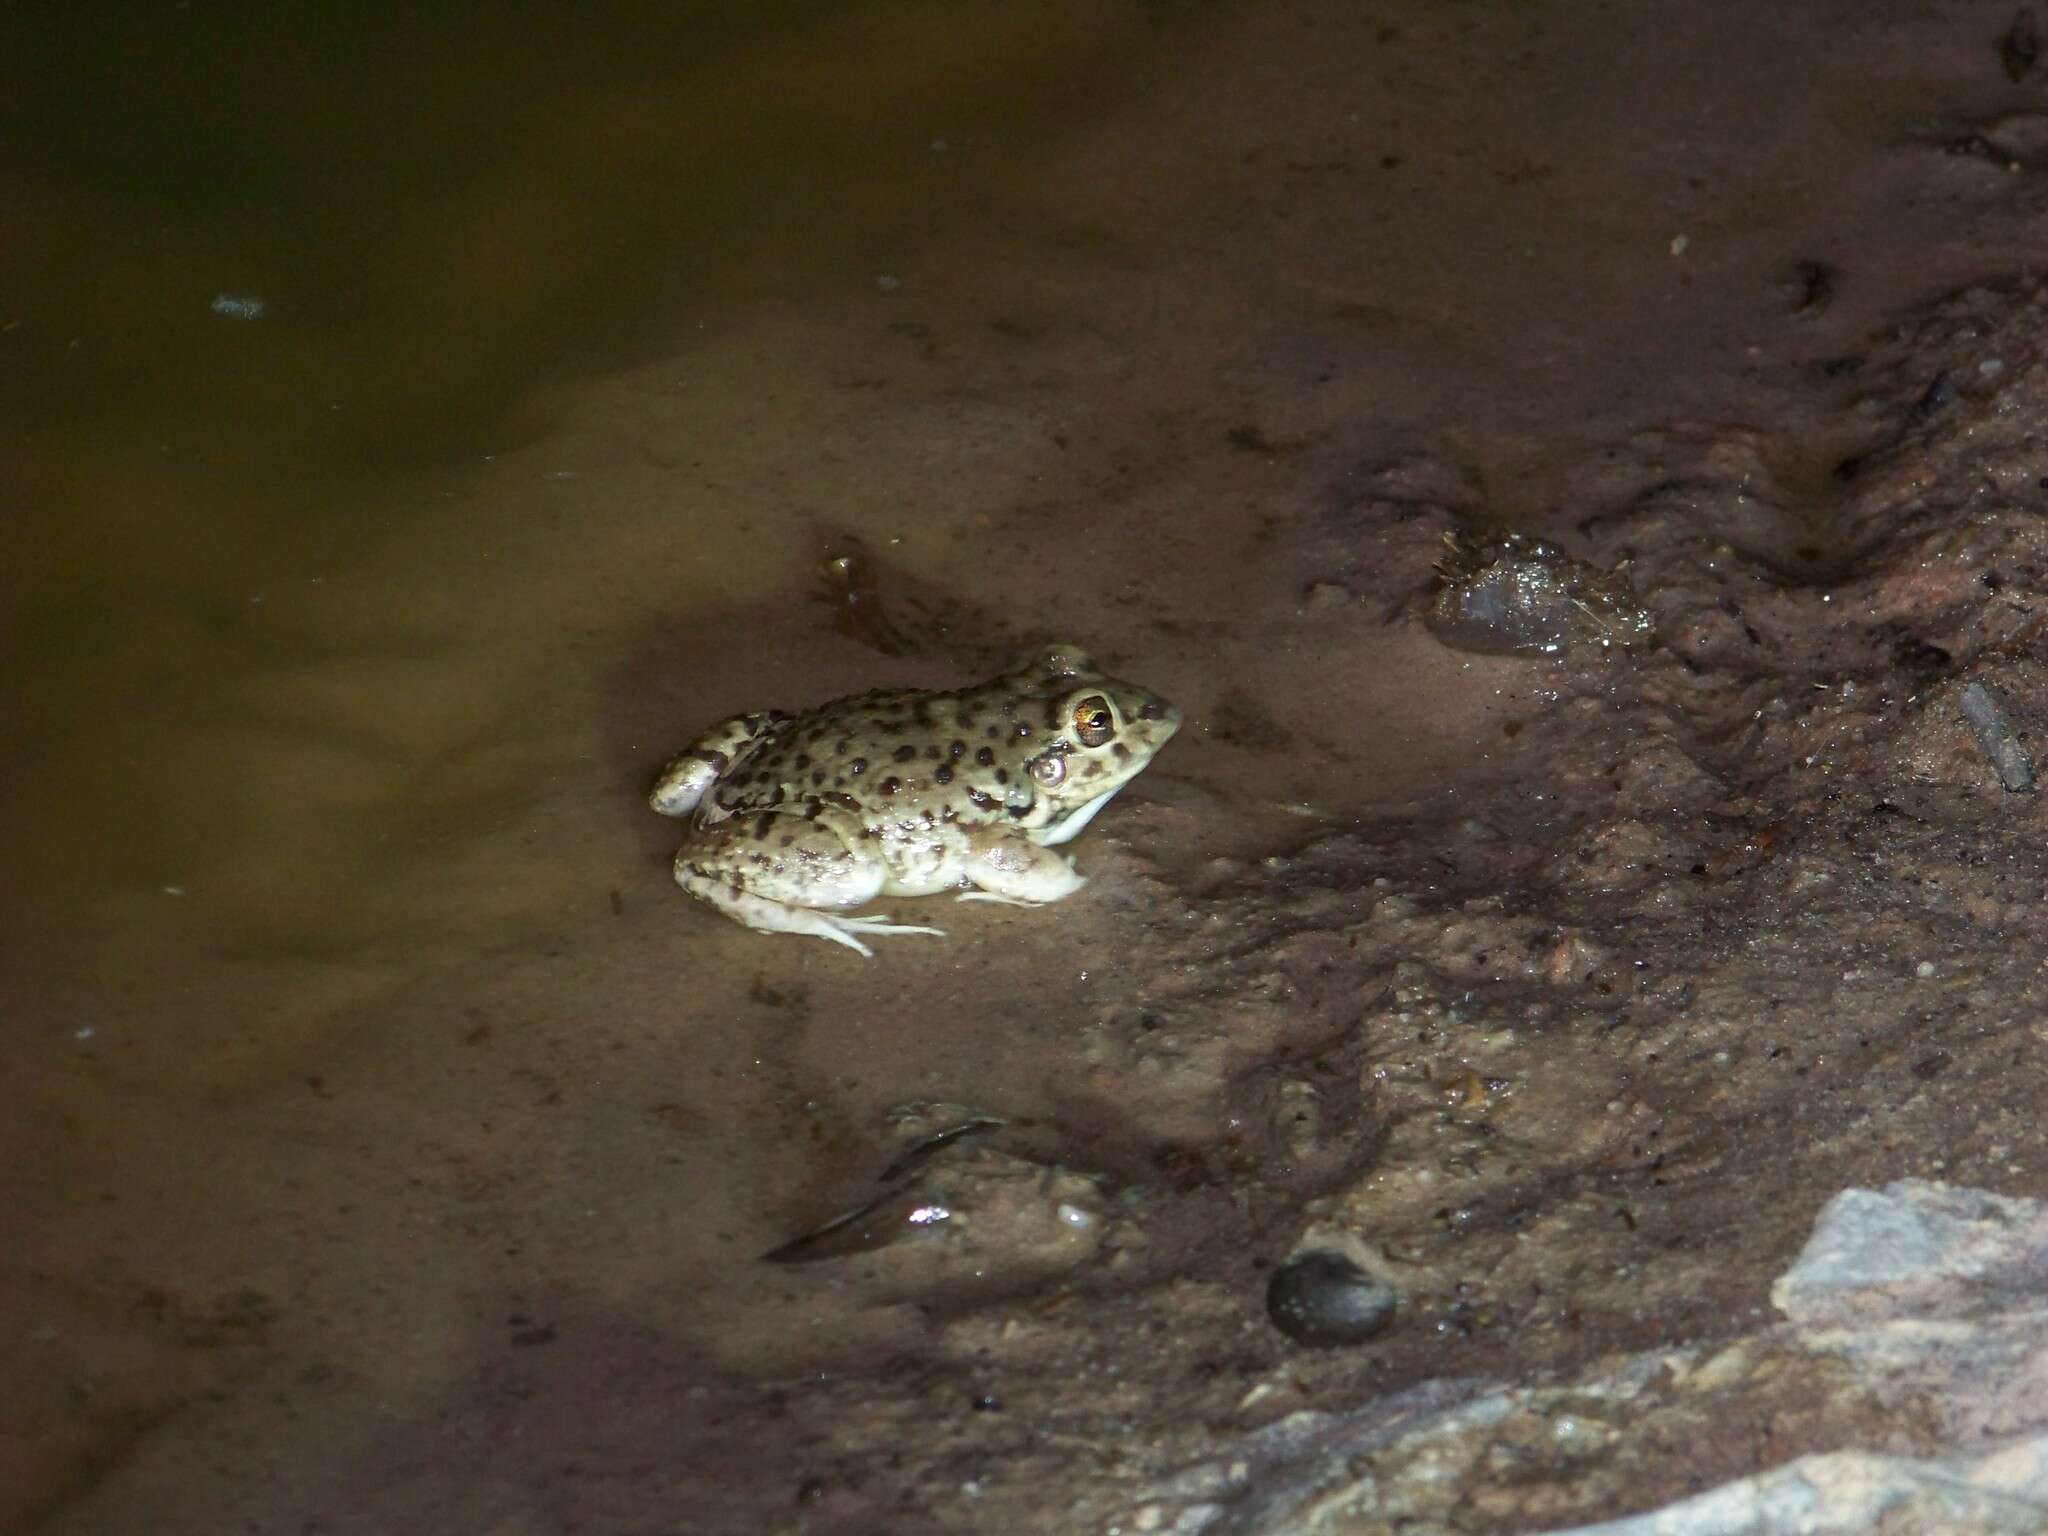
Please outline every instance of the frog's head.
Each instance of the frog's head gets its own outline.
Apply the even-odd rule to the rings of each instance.
[[[1020,810],[1013,799],[1011,814],[1038,844],[1060,844],[1077,835],[1118,790],[1139,774],[1180,727],[1181,712],[1166,700],[1138,686],[1103,674],[1086,653],[1070,645],[1049,646],[1013,676],[1019,693],[1041,703],[1043,726],[1031,740],[1031,752],[1022,767],[1032,795],[1028,808]]]

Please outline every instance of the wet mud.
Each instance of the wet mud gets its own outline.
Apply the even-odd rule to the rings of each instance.
[[[916,7],[878,7],[723,39],[766,211],[725,170],[635,219],[651,178],[712,131],[656,110],[690,70],[650,43],[642,90],[614,99],[604,52],[551,172],[419,223],[446,322],[355,367],[321,326],[289,328],[224,389],[244,406],[318,363],[321,408],[373,398],[380,369],[418,377],[393,422],[354,436],[272,401],[249,456],[188,391],[146,388],[181,344],[150,330],[104,375],[119,316],[36,278],[17,469],[26,557],[9,568],[0,993],[10,1112],[1,1121],[0,1526],[27,1531],[1508,1531],[1596,1520],[1850,1442],[1931,1455],[1957,1433],[1814,1372],[1778,1375],[1767,1409],[1719,1417],[1652,1387],[1566,1455],[1537,1418],[1486,1419],[1441,1463],[1382,1462],[1378,1427],[1329,1443],[1379,1494],[1290,1503],[1313,1411],[1387,1426],[1649,1350],[1711,1348],[1769,1315],[1771,1288],[1837,1190],[1912,1176],[2037,1195],[2048,1172],[2041,1052],[2048,302],[2032,274],[2048,223],[2035,36],[2007,6],[1451,10],[1058,6],[978,44]],[[1047,910],[885,903],[949,932],[856,955],[731,925],[673,888],[673,829],[643,799],[667,754],[716,719],[884,686],[960,687],[1055,639],[1174,699],[1187,726],[1072,848],[1089,886]],[[585,351],[552,341],[542,311],[607,290],[573,172],[639,151],[604,227],[635,266]],[[18,171],[45,253],[70,249],[64,191],[105,184],[84,154]],[[694,206],[725,219],[679,275],[665,266]],[[80,374],[45,329],[66,303],[91,344]],[[530,245],[539,254],[465,308],[467,277]],[[230,220],[180,249],[249,248]]]

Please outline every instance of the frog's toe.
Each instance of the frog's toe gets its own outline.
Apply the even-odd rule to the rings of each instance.
[[[872,959],[874,953],[871,948],[846,931],[841,923],[829,918],[821,918],[816,926],[800,930],[790,930],[808,932],[844,946],[853,950],[865,959]]]
[[[832,936],[857,948],[865,948],[846,935],[857,933],[875,936],[891,936],[909,934],[945,936],[945,930],[924,926],[901,924],[885,916],[846,918],[818,914],[822,921],[841,931]]]

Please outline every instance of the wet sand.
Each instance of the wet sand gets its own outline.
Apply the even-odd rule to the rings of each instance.
[[[972,22],[930,6],[806,11],[719,36],[708,60],[677,21],[637,53],[625,27],[547,64],[532,40],[467,55],[444,38],[393,75],[372,45],[294,54],[320,85],[252,200],[341,147],[369,171],[403,164],[410,136],[449,151],[383,190],[325,169],[318,217],[192,210],[227,131],[166,171],[110,137],[62,157],[54,86],[9,173],[33,216],[17,268],[12,482],[23,536],[2,586],[9,654],[0,1030],[16,1105],[0,1130],[0,1184],[16,1239],[0,1276],[1,1524],[39,1530],[651,1528],[732,1475],[681,1529],[769,1529],[804,1483],[807,1451],[754,1419],[764,1391],[915,1355],[930,1309],[758,1264],[759,1255],[847,1207],[888,1159],[884,1112],[912,1100],[981,1106],[1111,1167],[1129,1153],[1064,1090],[1146,913],[1321,832],[1479,792],[1529,771],[1511,732],[1547,700],[1528,667],[1444,650],[1398,609],[1333,634],[1309,594],[1362,553],[1351,514],[1391,464],[1427,468],[1417,497],[1535,530],[1563,531],[1640,491],[1609,450],[1653,423],[1772,422],[1787,484],[1825,486],[1845,391],[1814,379],[1911,302],[2026,263],[2040,231],[2004,169],[1940,146],[2028,98],[1997,70],[2001,8],[1637,7],[1043,7]],[[875,960],[724,924],[668,881],[675,831],[641,800],[665,755],[711,720],[879,685],[959,686],[1045,638],[1071,639],[1187,710],[1182,738],[1074,847],[1090,889],[1042,913],[945,906],[946,940],[894,942]],[[529,1470],[608,1424],[663,1463],[640,1508],[577,1509]],[[820,562],[849,537],[866,548],[902,654],[846,631]],[[496,1476],[436,1475],[410,1458],[436,1445],[484,1447]],[[251,287],[271,308],[249,323],[207,313],[211,295]],[[92,44],[44,35],[42,63],[84,70]],[[389,91],[423,116],[350,116]]]

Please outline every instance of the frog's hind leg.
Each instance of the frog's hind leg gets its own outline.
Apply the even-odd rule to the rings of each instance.
[[[669,760],[649,793],[650,807],[660,814],[681,817],[693,811],[713,785],[728,772],[734,759],[755,740],[791,716],[783,712],[772,711],[734,717],[710,729]]]
[[[848,917],[837,914],[858,908],[881,893],[887,874],[879,859],[855,853],[838,833],[805,816],[767,812],[757,817],[728,820],[677,854],[674,873],[681,888],[756,931],[804,934],[824,938],[872,957],[859,935],[942,934],[943,930],[898,924],[883,916]]]
[[[900,924],[882,916],[844,917],[825,911],[792,905],[757,895],[712,876],[685,874],[679,865],[677,879],[684,890],[718,908],[734,920],[754,930],[817,936],[850,948],[865,958],[873,958],[873,951],[859,936],[890,936],[904,934],[944,935],[944,929]]]
[[[864,935],[882,937],[909,934],[945,936],[945,930],[927,926],[900,924],[884,916],[845,918],[804,909],[791,909],[791,914],[796,917],[815,920],[820,926],[800,929],[833,940],[855,950],[865,958],[872,958],[873,951],[854,935]]]
[[[983,828],[971,833],[963,873],[974,889],[960,893],[959,901],[993,901],[1008,905],[1035,906],[1061,900],[1079,890],[1087,881],[1074,868],[1070,859],[1008,828]]]

